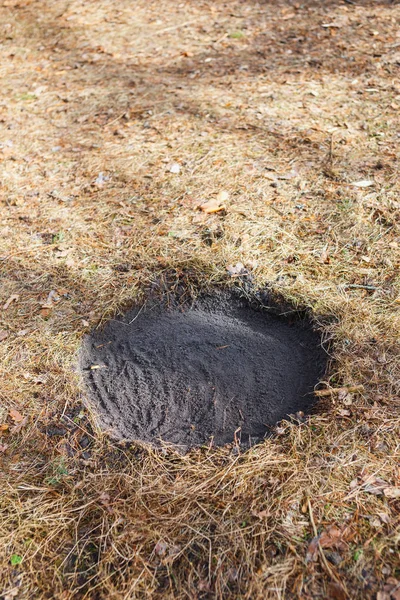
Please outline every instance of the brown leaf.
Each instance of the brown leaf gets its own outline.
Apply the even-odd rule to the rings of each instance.
[[[163,541],[161,540],[156,543],[154,550],[158,556],[164,556],[168,548],[168,545]]]
[[[306,562],[314,562],[317,560],[318,556],[318,546],[319,538],[318,536],[313,538],[309,545],[306,556]]]
[[[226,202],[229,198],[228,192],[222,191],[217,194],[216,198],[211,199],[204,204],[200,205],[200,209],[207,214],[211,214],[214,213],[219,212],[226,209]]]
[[[347,542],[352,536],[351,530],[347,527],[339,527],[335,525],[331,525],[328,529],[324,530],[319,536],[313,538],[309,545],[306,557],[306,562],[316,561],[318,556],[318,544],[322,548],[329,549],[333,549],[342,551],[346,550],[348,546]]]
[[[7,449],[8,447],[8,445],[6,444],[1,445],[0,443],[0,453],[4,453]]]
[[[8,336],[10,334],[5,330],[1,329],[0,332],[0,342],[4,341]]]
[[[252,511],[252,514],[253,516],[262,520],[268,517],[270,513],[266,510],[261,510],[263,511]]]
[[[49,293],[45,302],[41,304],[42,309],[52,309],[61,299],[59,295],[56,290],[51,290]]]
[[[343,586],[336,582],[330,582],[327,587],[327,598],[330,600],[346,600],[347,596]]]
[[[7,431],[9,430],[9,424],[5,423],[0,425],[0,432]]]
[[[8,309],[12,302],[16,302],[19,298],[19,296],[18,294],[14,294],[12,295],[11,295],[3,306],[3,310],[5,311]]]
[[[350,537],[350,532],[348,528],[340,528],[334,525],[333,525],[321,533],[319,542],[322,548],[332,548],[343,551],[347,549],[347,544],[345,540]]]
[[[17,422],[15,426],[10,429],[10,434],[16,434],[20,432],[28,423],[28,417],[25,417],[21,422]]]
[[[9,414],[12,420],[13,419],[15,423],[19,423],[23,421],[24,417],[15,409],[10,409]]]

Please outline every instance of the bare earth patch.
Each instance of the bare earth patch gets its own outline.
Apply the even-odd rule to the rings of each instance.
[[[398,600],[400,587],[399,354],[399,188],[398,163],[400,88],[400,8],[397,2],[282,1],[187,2],[3,0],[0,5],[1,59],[0,116],[0,367],[2,374],[0,417],[0,456],[3,484],[0,499],[1,598],[133,598],[248,598],[346,598]],[[84,392],[75,367],[83,336],[122,310],[142,301],[144,289],[165,276],[180,293],[192,295],[239,280],[243,269],[261,286],[268,284],[290,302],[307,307],[333,353],[332,367],[321,387],[330,390],[318,415],[278,423],[273,436],[245,453],[231,447],[196,449],[183,456],[171,450],[150,450],[110,441],[82,402]]]

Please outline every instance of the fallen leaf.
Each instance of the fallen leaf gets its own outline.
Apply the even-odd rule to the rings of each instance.
[[[10,409],[9,414],[9,415],[14,421],[16,423],[22,422],[24,418],[16,409]]]
[[[353,182],[349,185],[352,185],[356,187],[363,188],[369,187],[374,185],[374,181],[368,180],[359,180],[361,181]]]
[[[175,174],[179,174],[181,169],[180,165],[177,163],[172,163],[169,168],[169,172]]]
[[[5,330],[0,330],[0,342],[4,341],[8,336],[10,334]]]
[[[251,511],[253,516],[262,520],[268,517],[270,513],[266,510],[263,510],[259,512],[255,511]]]
[[[217,199],[221,204],[226,202],[229,198],[229,194],[227,191],[221,190],[217,195]]]
[[[345,551],[348,547],[347,541],[351,539],[352,535],[351,530],[347,527],[341,527],[334,525],[332,525],[318,536],[313,538],[309,545],[306,556],[306,561],[308,562],[317,560],[318,552],[318,546],[325,549],[333,549],[341,551]]]
[[[337,526],[333,525],[321,533],[319,540],[319,542],[322,548],[334,548],[338,550],[343,551],[347,549],[346,539],[349,539],[351,535],[349,528],[344,527],[341,528]]]
[[[211,199],[204,204],[200,205],[200,209],[206,213],[209,214],[215,213],[227,209],[225,204],[229,197],[229,193],[225,191],[220,191],[215,198]]]
[[[100,172],[97,177],[94,183],[98,186],[101,187],[109,180],[109,176],[104,176],[103,172]]]
[[[228,273],[233,277],[237,277],[241,275],[245,275],[248,273],[246,268],[245,267],[242,263],[239,262],[235,265],[229,265],[227,268]]]
[[[330,262],[329,251],[327,247],[325,247],[322,251],[320,256],[321,262],[325,264],[329,264]]]
[[[22,337],[28,334],[31,331],[28,329],[23,329],[25,330],[21,330],[17,332],[17,336]]]
[[[163,541],[161,540],[156,543],[154,550],[155,551],[157,555],[161,556],[165,555],[166,552],[168,547],[166,543]]]
[[[330,582],[327,587],[327,598],[330,600],[346,600],[347,596],[347,595],[343,587],[343,586],[336,582]]]
[[[21,422],[17,422],[15,426],[10,429],[10,434],[16,434],[20,432],[28,423],[28,417],[25,417]]]
[[[56,290],[51,290],[48,295],[46,301],[42,303],[41,304],[42,309],[52,309],[55,305],[59,303],[61,299],[60,295],[58,294]]]
[[[200,206],[200,209],[207,214],[211,214],[219,212],[225,210],[225,205],[220,203],[217,198],[208,201]]]
[[[3,306],[3,310],[6,311],[13,302],[17,302],[19,298],[19,295],[17,294],[13,294],[8,298],[6,302]]]
[[[390,522],[390,516],[385,513],[378,513],[378,515],[382,523],[389,524]]]
[[[0,453],[4,453],[7,450],[8,446],[7,444],[1,445],[0,443]]]
[[[378,477],[366,475],[362,477],[362,482],[361,489],[366,492],[375,495],[382,495],[385,488],[387,489],[390,487],[386,481]]]
[[[0,425],[0,432],[4,431],[8,431],[9,429],[9,425],[6,423]]]
[[[391,498],[400,498],[400,489],[399,487],[395,487],[389,486],[391,487],[384,488],[383,493],[386,497]]]
[[[349,410],[345,409],[339,409],[338,412],[339,415],[344,417],[347,416],[351,416],[351,412]]]
[[[306,562],[314,562],[317,560],[318,556],[318,547],[319,537],[317,536],[312,539],[312,540],[309,545],[308,548],[306,555]]]

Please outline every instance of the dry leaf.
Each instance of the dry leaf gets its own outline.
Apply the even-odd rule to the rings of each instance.
[[[5,330],[0,330],[0,342],[4,341],[8,336],[10,334]]]
[[[333,525],[321,533],[319,541],[322,548],[333,548],[338,550],[343,551],[347,549],[347,544],[345,540],[347,540],[351,537],[351,533],[349,528],[344,527],[341,528],[337,526]]]
[[[162,556],[165,555],[166,552],[168,547],[166,543],[163,541],[161,540],[156,543],[154,550],[158,556]]]
[[[251,511],[253,516],[262,520],[268,517],[270,513],[266,510],[263,510],[259,512],[255,511]]]
[[[24,417],[15,409],[10,409],[9,414],[12,420],[13,419],[15,423],[19,423],[23,421]]]
[[[25,417],[21,422],[17,422],[15,426],[10,429],[10,434],[16,434],[18,433],[27,425],[28,421],[28,417]]]
[[[330,262],[329,251],[327,247],[325,247],[322,251],[320,256],[321,262],[325,264],[329,264]]]
[[[229,193],[225,191],[220,191],[215,198],[211,199],[205,203],[200,206],[201,210],[208,214],[215,213],[227,209],[225,204],[229,197]]]
[[[0,443],[0,453],[4,453],[7,450],[8,446],[7,444],[1,445]]]
[[[18,301],[19,297],[19,295],[18,294],[15,294],[11,295],[3,306],[3,310],[5,311],[8,309],[12,302],[14,302]]]
[[[318,556],[318,546],[319,538],[318,536],[313,538],[308,547],[307,553],[306,556],[306,562],[314,562],[317,560]]]
[[[219,212],[223,210],[225,210],[225,205],[221,204],[218,200],[217,198],[208,201],[200,206],[201,210],[207,214],[211,214]]]
[[[376,596],[376,600],[391,600],[391,597],[389,593],[385,592],[379,591]]]
[[[362,477],[362,489],[366,492],[375,495],[382,495],[384,489],[389,488],[388,483],[384,480],[378,477],[366,475]]]
[[[180,165],[177,163],[173,163],[169,168],[169,172],[175,174],[179,174],[181,169]]]
[[[352,537],[351,530],[347,527],[339,527],[335,525],[332,525],[318,536],[313,538],[309,545],[306,557],[306,562],[316,561],[318,553],[318,544],[322,548],[329,549],[333,549],[341,551],[345,551],[348,547],[347,541]]]
[[[55,306],[54,305],[60,302],[61,298],[57,292],[58,291],[52,290],[49,293],[45,302],[41,304],[42,309],[51,309]]]
[[[9,429],[9,425],[6,423],[0,425],[0,432],[4,431],[8,431]]]
[[[343,586],[336,582],[330,582],[327,587],[327,598],[330,600],[346,600],[347,596],[347,595],[343,587]]]
[[[227,191],[221,190],[217,195],[217,200],[222,204],[229,200],[229,194]]]
[[[395,487],[391,486],[384,489],[383,492],[384,495],[389,498],[400,498],[400,489],[399,487]]]
[[[23,329],[25,330],[21,330],[17,332],[17,336],[22,337],[28,334],[31,331],[28,329]]]
[[[249,273],[248,272],[244,265],[239,262],[235,265],[229,265],[227,268],[228,273],[233,277],[237,277],[241,275],[245,275]]]
[[[349,410],[345,409],[339,409],[338,412],[339,415],[344,417],[347,416],[351,416],[351,412]]]
[[[356,187],[363,188],[369,187],[374,185],[374,181],[368,180],[361,180],[357,182],[353,182],[349,185],[352,185]]]
[[[390,522],[390,516],[385,513],[378,513],[378,515],[382,523],[389,524]]]

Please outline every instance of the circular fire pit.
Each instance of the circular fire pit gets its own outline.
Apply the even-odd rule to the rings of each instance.
[[[309,410],[313,404],[313,389],[326,369],[326,353],[322,350],[320,337],[305,320],[275,316],[264,310],[252,308],[245,300],[226,292],[200,298],[189,307],[173,306],[152,303],[117,320],[112,320],[100,331],[95,331],[85,339],[80,355],[80,365],[91,403],[98,415],[100,424],[118,438],[141,441],[157,445],[165,441],[184,449],[205,444],[221,445],[232,442],[248,445],[261,440],[276,422],[290,414]]]

